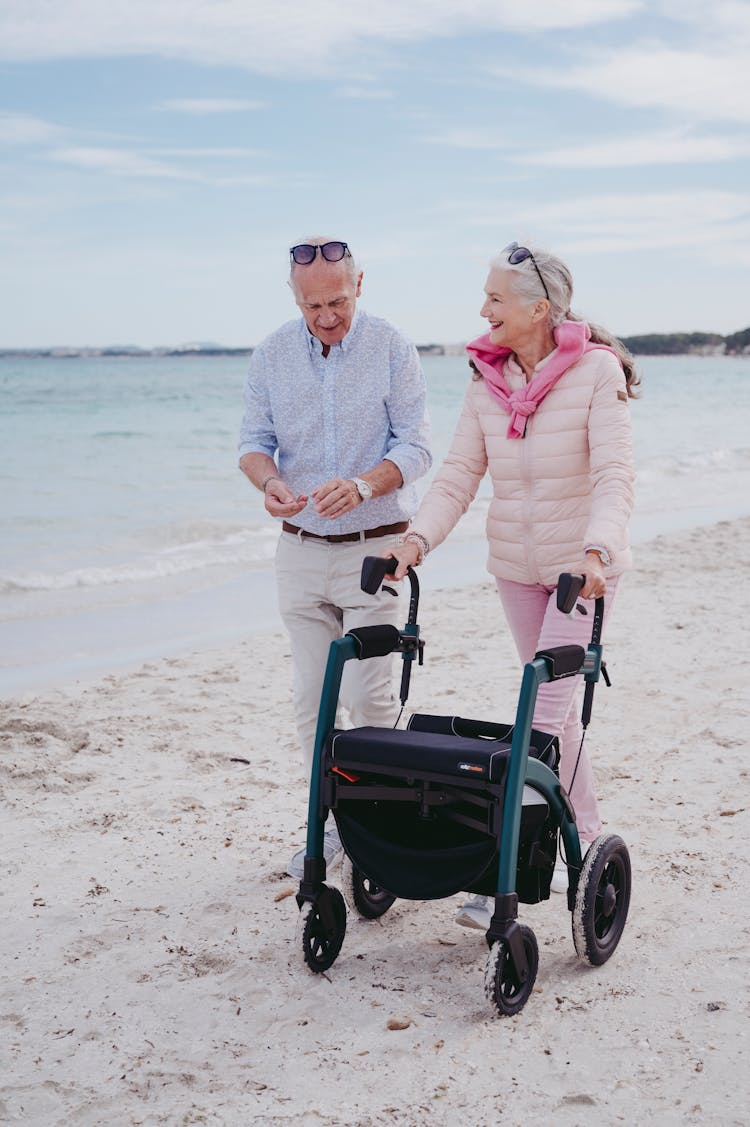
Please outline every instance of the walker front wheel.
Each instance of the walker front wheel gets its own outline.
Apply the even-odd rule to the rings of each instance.
[[[342,884],[345,897],[354,907],[360,916],[366,919],[377,919],[386,913],[395,901],[396,897],[383,889],[368,877],[352,863],[349,857],[345,853],[342,864]]]
[[[584,859],[578,884],[572,918],[573,939],[576,952],[582,960],[592,965],[600,965],[608,960],[619,943],[627,918],[631,889],[631,868],[628,850],[623,840],[618,835],[602,835],[591,844]]]
[[[524,981],[520,981],[513,964],[507,944],[498,940],[493,943],[488,956],[485,972],[484,987],[487,998],[496,1008],[500,1016],[513,1016],[523,1008],[532,992],[538,970],[539,958],[537,941],[533,931],[525,925],[520,925],[520,931],[528,966],[528,972]]]
[[[341,950],[346,930],[346,908],[342,893],[337,889],[324,885],[314,902],[306,902],[302,907],[302,944],[304,961],[313,973],[322,973],[332,965]]]

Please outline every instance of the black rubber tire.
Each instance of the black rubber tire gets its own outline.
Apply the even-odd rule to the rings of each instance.
[[[536,979],[539,962],[538,946],[534,932],[527,926],[521,924],[520,928],[528,965],[528,976],[523,983],[519,982],[512,965],[507,944],[501,941],[495,941],[491,946],[486,965],[484,983],[485,994],[500,1016],[512,1016],[520,1012],[526,1003],[533,989]]]
[[[305,903],[302,908],[302,944],[304,961],[313,973],[322,973],[332,965],[341,950],[346,932],[346,908],[344,899],[339,889],[324,885],[316,901]],[[328,899],[333,914],[334,924],[330,931],[326,930],[320,910],[322,898]]]
[[[587,852],[581,870],[572,917],[573,940],[576,952],[581,959],[591,965],[601,965],[611,957],[621,938],[627,918],[631,892],[631,865],[627,847],[619,835],[602,835],[593,842]]]
[[[361,917],[372,920],[379,918],[385,914],[396,900],[395,896],[381,888],[352,863],[348,856],[344,855],[342,863],[342,885],[345,898]]]

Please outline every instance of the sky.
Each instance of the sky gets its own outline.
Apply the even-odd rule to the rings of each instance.
[[[203,340],[235,347],[255,344],[297,312],[288,284],[288,246],[315,233],[347,240],[364,271],[362,305],[394,322],[417,343],[466,341],[483,330],[479,312],[489,258],[512,240],[549,249],[565,259],[575,276],[574,310],[620,334],[683,331],[733,332],[750,325],[750,2],[741,0],[348,0],[0,0],[0,348],[130,344],[148,348]]]

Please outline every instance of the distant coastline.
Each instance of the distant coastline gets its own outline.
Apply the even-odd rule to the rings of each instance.
[[[621,337],[623,344],[635,355],[722,355],[733,356],[750,354],[750,328],[726,336],[714,333],[695,332],[689,333],[649,334]],[[462,352],[465,345],[428,344],[416,346],[421,355],[450,355]]]
[[[191,345],[146,349],[135,346],[75,347],[63,346],[46,348],[12,349],[0,349],[0,358],[126,358],[143,359],[191,356],[250,356],[254,349],[250,346],[232,348],[218,345]]]
[[[101,347],[72,347],[64,346],[45,348],[0,348],[0,358],[169,358],[191,356],[228,356],[249,357],[254,347],[229,347],[209,342],[196,342],[176,346],[147,349],[129,345],[117,345]],[[703,332],[635,335],[621,338],[626,347],[635,355],[678,355],[729,356],[750,355],[750,327],[727,336]],[[422,356],[439,356],[462,355],[465,343],[429,343],[415,346]]]
[[[626,347],[635,355],[719,355],[734,356],[750,354],[750,327],[727,336],[718,334],[701,332],[662,334],[645,334],[621,338]]]

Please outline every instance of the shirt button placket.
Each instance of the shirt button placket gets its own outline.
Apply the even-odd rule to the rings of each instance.
[[[336,365],[337,353],[336,346],[332,346],[327,358],[321,360],[323,367],[322,377],[323,395],[323,453],[326,470],[326,478],[330,479],[337,476],[338,466],[337,459],[335,419],[336,415],[335,405],[336,395]]]

